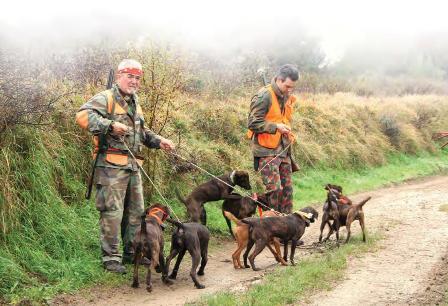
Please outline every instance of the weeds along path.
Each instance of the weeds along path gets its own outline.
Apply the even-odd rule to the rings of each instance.
[[[430,305],[440,298],[442,289],[438,288],[436,279],[445,276],[444,262],[448,247],[448,213],[439,210],[441,205],[448,203],[448,177],[432,177],[357,195],[351,198],[356,202],[371,194],[372,198],[364,207],[368,232],[384,232],[384,238],[379,243],[379,250],[374,253],[369,253],[360,258],[350,258],[348,267],[342,279],[334,284],[331,290],[310,296],[302,302],[306,304],[323,305],[378,305],[423,304],[426,300]],[[140,273],[142,284],[140,289],[133,289],[128,285],[111,289],[97,288],[75,296],[66,296],[55,300],[55,304],[67,303],[83,305],[87,304],[102,305],[180,305],[199,299],[202,295],[214,293],[218,291],[242,291],[274,269],[281,269],[275,262],[271,255],[265,252],[257,257],[258,266],[265,269],[259,273],[248,269],[235,271],[230,260],[235,244],[231,241],[226,241],[210,254],[205,276],[200,278],[207,288],[202,290],[194,289],[188,270],[190,262],[186,256],[174,285],[168,287],[162,284],[158,274],[153,274],[153,293],[146,293],[144,286],[144,275]],[[320,219],[317,224],[313,224],[307,231],[304,238],[305,244],[310,244],[318,239]],[[308,251],[300,248],[296,253],[296,261],[308,255]],[[352,228],[354,235],[361,233],[357,221]],[[344,228],[341,236],[345,235]]]

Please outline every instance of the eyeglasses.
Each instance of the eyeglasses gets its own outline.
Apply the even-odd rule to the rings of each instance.
[[[129,74],[127,74],[127,78],[130,80],[135,79],[136,81],[140,81],[141,80],[141,76],[137,75]]]

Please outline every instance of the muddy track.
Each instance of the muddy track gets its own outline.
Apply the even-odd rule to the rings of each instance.
[[[331,290],[317,293],[308,297],[303,303],[317,305],[409,305],[436,304],[443,300],[447,282],[448,228],[448,213],[439,210],[441,205],[448,204],[448,177],[439,176],[408,182],[395,186],[355,195],[351,197],[356,202],[371,194],[372,198],[364,207],[367,229],[372,232],[382,232],[384,237],[379,243],[379,251],[366,254],[360,258],[350,258],[348,267],[343,278],[335,283]],[[128,285],[113,289],[95,288],[74,296],[63,296],[54,300],[54,304],[87,305],[180,305],[197,300],[203,295],[221,291],[242,291],[252,284],[260,281],[264,274],[281,267],[277,265],[271,255],[265,252],[257,257],[258,266],[264,269],[258,273],[248,269],[235,271],[230,260],[234,245],[232,241],[222,242],[216,250],[210,253],[205,276],[199,278],[207,288],[200,290],[194,288],[188,273],[189,262],[183,262],[175,284],[168,287],[162,284],[158,275],[154,275],[153,293],[145,292],[144,285],[135,290]],[[304,240],[306,245],[317,240],[319,223],[306,230]],[[309,250],[301,249],[296,252],[296,261],[309,254]],[[351,229],[355,235],[360,232],[357,222]]]

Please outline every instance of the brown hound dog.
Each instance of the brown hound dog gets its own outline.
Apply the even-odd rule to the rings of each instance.
[[[328,184],[324,187],[327,191],[327,199],[323,207],[323,213],[320,231],[319,242],[322,242],[323,231],[327,223],[330,228],[327,236],[324,241],[328,240],[331,235],[336,231],[336,241],[339,246],[339,230],[341,226],[346,226],[347,230],[346,244],[349,240],[351,235],[351,225],[354,220],[359,220],[362,231],[363,239],[364,243],[366,241],[365,228],[365,222],[364,213],[362,209],[363,205],[372,198],[368,197],[357,204],[346,203],[341,201],[341,199],[347,198],[342,195],[342,187],[336,185]],[[330,221],[334,221],[331,225]]]
[[[237,225],[234,229],[234,236],[236,240],[237,244],[237,248],[232,255],[233,264],[235,269],[239,269],[243,268],[240,259],[241,253],[247,245],[249,240],[249,230],[250,226],[234,216],[233,214],[227,211],[224,211],[224,215],[229,219],[233,221]],[[277,261],[286,266],[287,264],[285,260],[282,257],[280,249],[280,243],[278,239],[274,237],[268,246]],[[262,214],[262,218],[267,218],[277,216],[279,216],[279,213],[275,211],[266,211]],[[245,268],[250,267],[246,264]],[[275,248],[273,250],[271,245]]]
[[[263,210],[269,207],[268,198],[269,200],[269,193],[259,194],[254,193],[251,197],[247,196],[240,196],[240,198],[230,199],[224,199],[222,206],[222,212],[228,226],[230,234],[235,238],[232,228],[231,224],[230,219],[226,216],[225,211],[230,212],[235,218],[240,220],[245,218],[250,217],[255,214],[258,204]],[[265,205],[262,208],[260,202]]]
[[[145,215],[142,218],[141,227],[137,228],[133,242],[133,247],[135,251],[134,260],[134,270],[132,287],[139,288],[138,269],[144,257],[148,258],[151,262],[147,269],[146,284],[146,290],[151,293],[152,289],[151,276],[151,267],[160,269],[162,273],[162,281],[168,285],[172,284],[167,275],[168,273],[163,253],[164,243],[163,235],[161,226],[166,218],[169,216],[169,211],[167,206],[156,203],[146,209]]]
[[[234,191],[234,186],[239,186],[247,190],[251,189],[248,172],[244,171],[232,171],[232,172],[211,180],[200,185],[193,190],[188,197],[184,199],[176,189],[177,196],[180,201],[185,204],[189,216],[192,222],[197,222],[201,221],[202,224],[206,225],[206,212],[204,206],[205,202],[215,201],[234,198],[239,199],[241,195],[230,194]]]

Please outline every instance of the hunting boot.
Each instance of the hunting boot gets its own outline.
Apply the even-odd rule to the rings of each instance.
[[[122,264],[117,261],[107,261],[103,263],[103,267],[108,271],[110,272],[122,274],[126,274],[126,268]]]

